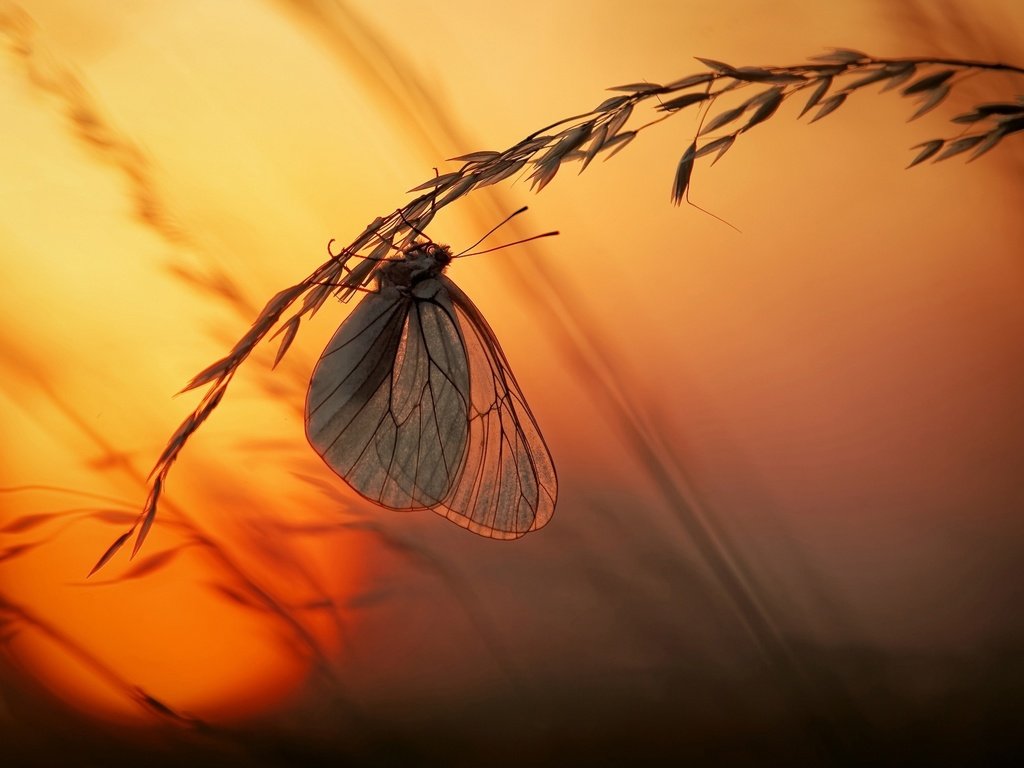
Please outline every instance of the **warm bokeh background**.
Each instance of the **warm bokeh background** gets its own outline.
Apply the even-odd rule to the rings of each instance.
[[[320,264],[328,238],[346,242],[454,154],[506,147],[537,128],[597,104],[607,86],[647,79],[665,82],[701,69],[696,54],[739,64],[794,64],[832,44],[892,56],[949,56],[1024,63],[1024,7],[1017,0],[962,2],[586,2],[188,2],[0,2],[0,277],[0,738],[4,765],[108,765],[123,760],[260,765],[320,763],[481,765],[658,762],[665,753],[696,764],[787,762],[983,761],[1015,751],[1024,676],[1020,584],[1024,583],[1024,146],[1011,140],[969,166],[957,160],[904,172],[913,144],[950,133],[957,108],[1021,93],[1020,77],[974,77],[929,116],[908,124],[909,101],[864,91],[820,124],[796,123],[796,103],[741,140],[716,167],[698,166],[692,198],[743,231],[668,200],[674,166],[696,126],[689,112],[651,129],[610,162],[560,176],[537,197],[520,180],[446,209],[430,233],[439,241],[465,245],[518,205],[532,205],[504,239],[560,228],[561,237],[459,263],[450,271],[495,326],[555,456],[562,488],[554,522],[513,545],[479,539],[431,514],[400,515],[359,502],[307,447],[300,419],[306,379],[346,307],[325,306],[275,372],[272,347],[250,362],[172,473],[168,500],[144,550],[132,563],[123,555],[87,583],[83,575],[141,505],[149,466],[198,395],[171,396],[240,337],[264,301]]]

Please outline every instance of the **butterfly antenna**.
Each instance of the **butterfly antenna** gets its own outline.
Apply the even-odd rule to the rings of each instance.
[[[458,254],[452,258],[478,255],[488,253],[508,247],[528,242],[542,238],[559,235],[560,231],[552,231],[501,245],[481,251],[473,252],[465,252]]]
[[[462,252],[454,255],[453,258],[476,254],[470,254],[469,252],[497,230],[513,218],[523,213],[528,210],[528,206],[523,206],[508,216],[484,235],[477,241]],[[546,236],[558,233],[546,233],[545,235],[537,236],[538,237]],[[518,242],[527,242],[525,240]],[[528,239],[536,239],[536,237]],[[508,245],[513,245],[513,242]]]

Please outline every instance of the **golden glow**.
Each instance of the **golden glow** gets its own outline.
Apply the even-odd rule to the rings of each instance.
[[[39,545],[3,562],[1,595],[20,619],[8,651],[43,685],[88,712],[116,718],[153,717],[137,690],[199,718],[238,719],[273,706],[336,651],[343,604],[359,580],[359,554],[343,531],[348,502],[331,499],[295,475],[328,475],[306,446],[300,422],[304,369],[313,357],[301,346],[276,375],[238,379],[232,400],[177,468],[154,536],[131,565],[120,558],[87,582],[84,577],[93,562],[138,510],[149,466],[190,405],[191,396],[170,398],[192,374],[224,353],[279,281],[293,281],[308,269],[302,260],[275,259],[258,267],[257,253],[295,254],[298,230],[318,257],[327,233],[340,224],[286,190],[325,189],[324,182],[288,175],[321,171],[321,162],[285,163],[284,129],[246,127],[245,111],[262,109],[253,81],[243,77],[228,104],[209,71],[254,43],[245,35],[198,52],[195,29],[149,16],[166,33],[142,52],[127,20],[62,15],[53,7],[8,17],[4,30],[14,47],[2,69],[4,98],[11,111],[0,153],[6,173],[3,277],[8,298],[3,304],[4,418],[2,521],[14,546]],[[296,37],[275,37],[272,16],[262,26],[291,61],[304,48]],[[317,94],[288,87],[295,113],[311,111]],[[110,47],[95,49],[95,36],[80,37],[82,26],[104,31]],[[183,98],[181,87],[203,70],[203,86]],[[240,195],[248,201],[235,209],[223,205]],[[313,523],[338,531],[302,532]],[[256,233],[250,221],[274,223]],[[328,144],[306,151],[328,153]],[[216,36],[215,17],[206,32]]]
[[[567,168],[536,198],[521,180],[443,211],[430,235],[460,247],[526,201],[532,211],[495,238],[496,243],[557,228],[561,237],[456,263],[450,272],[493,324],[551,448],[560,477],[560,505],[546,531],[511,547],[479,540],[426,514],[397,515],[360,503],[305,444],[301,410],[309,371],[346,309],[329,304],[304,327],[284,363],[272,372],[273,344],[251,359],[172,472],[167,500],[144,550],[130,563],[125,552],[88,582],[85,573],[143,503],[147,470],[198,395],[173,396],[190,377],[229,350],[267,299],[315,269],[331,236],[343,242],[398,204],[448,156],[509,145],[540,126],[590,107],[615,83],[676,78],[700,69],[694,54],[742,64],[795,63],[833,43],[890,55],[933,52],[1020,63],[1023,16],[1019,3],[981,3],[994,31],[987,49],[940,22],[908,48],[906,12],[872,4],[742,3],[711,12],[699,4],[647,3],[628,15],[617,2],[523,2],[497,20],[489,3],[370,3],[132,2],[124,15],[66,0],[0,7],[2,126],[0,146],[0,375],[0,595],[7,662],[77,709],[120,722],[149,723],[161,717],[147,694],[184,716],[236,722],[285,706],[329,677],[368,699],[412,705],[465,691],[498,689],[519,671],[592,678],[664,664],[626,608],[716,654],[729,654],[701,600],[654,568],[662,560],[703,567],[663,488],[686,486],[759,572],[786,632],[900,648],[941,641],[959,649],[1002,638],[1001,613],[977,607],[999,591],[1014,554],[1006,511],[1018,505],[1024,392],[1021,149],[1009,143],[969,166],[956,161],[904,171],[910,145],[949,133],[953,105],[907,125],[908,101],[867,92],[819,124],[796,123],[793,104],[740,140],[720,164],[697,166],[691,198],[741,229],[742,235],[694,209],[669,205],[672,172],[697,123],[687,115],[650,129],[625,152],[577,177]],[[998,79],[975,78],[957,97],[966,106],[1017,93]],[[848,625],[807,607],[822,595],[847,609]]]

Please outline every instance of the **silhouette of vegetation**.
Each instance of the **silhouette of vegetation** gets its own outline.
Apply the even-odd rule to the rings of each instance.
[[[280,337],[275,364],[281,361],[305,320],[333,295],[346,301],[369,283],[381,261],[407,246],[438,210],[478,189],[523,176],[539,192],[567,162],[583,170],[600,155],[605,160],[625,149],[641,131],[693,106],[709,109],[701,129],[681,159],[671,191],[676,204],[685,197],[697,159],[712,156],[714,164],[744,132],[776,116],[783,101],[804,92],[803,115],[812,112],[812,122],[838,110],[854,92],[877,82],[883,91],[899,89],[904,96],[920,100],[916,117],[941,104],[952,88],[972,71],[1023,71],[1009,65],[943,60],[879,60],[851,51],[835,51],[814,64],[791,67],[738,67],[702,59],[708,70],[666,85],[643,83],[621,86],[596,109],[541,129],[503,152],[474,152],[455,158],[459,170],[436,175],[411,191],[421,193],[399,210],[372,223],[349,247],[334,255],[301,283],[275,295],[229,354],[197,375],[186,389],[211,387],[195,410],[177,430],[158,459],[142,516],[118,504],[34,513],[7,522],[0,534],[32,533],[51,523],[86,518],[129,527],[92,570],[100,569],[137,531],[136,552],[153,523],[171,466],[191,436],[220,403],[236,370],[263,339]],[[683,514],[687,529],[712,567],[778,670],[783,669],[802,721],[819,727],[813,709],[846,712],[842,695],[850,681],[873,680],[854,653],[838,652],[821,666],[844,676],[843,684],[827,685],[814,698],[805,698],[804,669],[795,667],[790,639],[765,619],[754,579],[742,579],[734,551],[717,557],[725,533],[712,530],[716,541],[709,540],[702,526],[715,521],[685,518],[690,501],[679,494],[677,455],[655,435],[637,430],[635,414],[623,413],[623,427],[637,455],[649,458],[648,465],[664,493]],[[293,617],[298,611],[332,606],[329,597],[303,605],[280,600],[195,524],[177,510],[169,520],[189,543],[151,553],[115,579],[89,582],[90,588],[149,575],[173,562],[183,547],[196,545],[219,563],[222,580],[208,583],[224,600],[277,618],[316,656],[319,650]],[[523,673],[469,579],[419,544],[376,529],[372,522],[340,521],[319,526],[275,524],[274,533],[306,536],[359,527],[380,537],[384,545],[438,576],[462,605],[478,634],[514,682]],[[924,142],[910,166],[969,152],[971,160],[1020,130],[1022,103],[1018,100],[981,105],[953,119],[968,133]],[[746,678],[735,682],[756,691],[747,715],[781,744],[795,731],[788,721],[775,731],[773,718],[784,710],[773,700],[757,701],[756,692],[778,687],[777,678],[759,687]],[[141,156],[116,150],[107,156],[140,184],[132,189],[139,203],[137,213],[162,232],[164,218],[146,214],[160,204],[141,195],[151,188],[145,176],[132,171]],[[681,719],[691,723],[692,734],[714,733],[714,719],[684,700],[672,701],[673,729]],[[239,745],[271,744],[270,753],[292,754],[294,734],[253,732],[237,734]],[[579,704],[578,690],[545,693],[537,723],[555,722],[551,710],[568,711]],[[154,713],[187,723],[188,719],[124,680],[120,690]],[[614,577],[605,590],[623,615],[642,619],[636,598]],[[498,702],[508,707],[505,738],[522,739],[522,692]],[[254,312],[231,287],[231,278],[222,274],[216,292],[249,318]],[[443,732],[457,732],[447,720],[462,726],[467,713],[440,708],[435,716]],[[340,734],[331,742],[308,749],[322,758],[352,748]],[[101,153],[118,144],[95,130],[78,133]],[[585,696],[598,723],[607,716],[598,703],[608,689],[595,683],[593,696]],[[665,717],[665,710],[640,700],[633,715],[638,719]],[[52,537],[13,545],[0,553],[0,558],[15,558]],[[0,613],[23,625],[36,625],[6,602]],[[491,756],[488,744],[454,746],[460,751]],[[78,111],[84,125],[102,124],[97,111]],[[424,732],[408,749],[413,753],[436,736]],[[921,750],[921,739],[906,737],[908,755]],[[694,679],[684,676],[674,690],[693,689]],[[929,670],[949,670],[948,659],[937,659]],[[709,699],[718,694],[718,682],[706,684]],[[988,704],[982,695],[963,696],[963,700]],[[593,734],[580,731],[579,739],[593,745]],[[370,592],[358,599],[373,603],[378,593]],[[739,108],[730,102],[754,92]],[[389,759],[380,734],[382,763]],[[169,224],[164,234],[170,240],[177,236]],[[878,685],[896,677],[890,669]],[[481,741],[493,733],[483,727]],[[209,288],[216,276],[203,277]]]
[[[640,132],[680,112],[743,89],[762,87],[752,97],[708,119],[679,161],[671,193],[674,204],[683,201],[697,160],[713,153],[718,161],[741,135],[772,117],[785,100],[801,92],[809,93],[800,116],[816,108],[812,123],[838,110],[854,92],[878,83],[884,92],[902,86],[901,95],[921,100],[912,120],[937,107],[961,79],[971,72],[996,71],[1024,74],[1024,68],[1002,63],[928,58],[883,59],[848,49],[835,49],[804,64],[786,67],[764,66],[734,66],[710,59],[699,59],[708,69],[664,85],[642,82],[611,87],[616,94],[586,113],[565,118],[538,130],[504,151],[476,151],[451,159],[462,164],[457,170],[436,175],[409,191],[422,193],[394,212],[375,219],[339,253],[329,251],[329,258],[305,279],[273,296],[228,354],[196,375],[182,391],[210,385],[200,402],[172,436],[154,465],[145,505],[134,523],[108,547],[89,574],[99,571],[134,534],[133,556],[139,551],[155,519],[168,473],[188,440],[218,406],[239,367],[264,338],[282,336],[275,363],[280,361],[296,336],[303,318],[311,316],[333,295],[345,302],[369,283],[382,262],[395,253],[403,253],[428,226],[436,212],[471,192],[525,173],[535,191],[543,189],[566,163],[579,162],[581,173],[599,154],[607,159],[622,151]],[[1024,95],[1013,101],[983,104],[953,118],[955,123],[971,126],[972,132],[953,137],[925,141],[908,168],[932,158],[937,162],[971,150],[970,161],[993,149],[1003,138],[1024,131]],[[654,100],[660,116],[630,128],[640,105]],[[723,136],[704,138],[707,134],[737,123],[745,115],[746,120]],[[301,299],[300,308],[284,321],[284,315]]]

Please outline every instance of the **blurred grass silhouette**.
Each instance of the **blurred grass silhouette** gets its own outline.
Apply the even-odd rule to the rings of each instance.
[[[183,547],[203,558],[214,576],[209,586],[227,603],[264,615],[317,670],[301,699],[263,719],[227,726],[201,721],[155,691],[144,691],[115,666],[13,599],[0,598],[3,637],[28,629],[44,633],[108,678],[122,695],[153,715],[154,729],[131,736],[60,710],[11,670],[0,683],[11,716],[0,721],[14,764],[43,764],[72,753],[84,764],[209,762],[253,765],[352,763],[367,765],[618,764],[627,753],[635,764],[664,764],[667,755],[702,756],[714,764],[910,764],[1009,756],[1019,747],[1010,716],[1022,689],[1020,646],[1012,642],[974,657],[882,652],[860,643],[838,648],[808,642],[786,627],[784,602],[769,574],[759,571],[713,507],[705,506],[687,480],[686,455],[658,414],[632,394],[642,390],[574,288],[563,283],[532,246],[499,263],[515,292],[522,292],[544,322],[571,376],[586,383],[662,504],[672,511],[686,541],[640,535],[629,521],[644,503],[606,493],[601,482],[578,506],[594,519],[586,534],[564,529],[533,549],[492,556],[505,568],[511,559],[536,558],[540,575],[573,573],[563,608],[592,599],[608,603],[613,638],[629,637],[648,653],[614,666],[551,663],[543,648],[564,638],[526,638],[512,632],[518,619],[492,602],[506,591],[500,576],[482,567],[491,550],[452,550],[449,539],[414,523],[368,517],[278,444],[251,444],[240,449],[287,462],[327,507],[311,521],[262,516],[232,530],[232,539],[169,497],[160,520],[180,542],[143,556],[107,582],[168,574]],[[463,643],[478,643],[504,683],[483,672],[441,694],[374,699],[374,675],[332,655],[309,628],[308,613],[328,614],[343,635],[350,615],[385,607],[414,614],[425,606]],[[472,148],[415,70],[369,26],[343,5],[309,2],[282,5],[319,38],[427,158],[445,157]],[[44,75],[34,68],[39,49],[7,15],[4,30],[35,84],[53,97],[52,107],[70,116],[72,132],[127,181],[136,216],[181,256],[199,238],[177,223],[134,143],[103,118],[84,85],[51,61]],[[412,574],[392,583],[364,583],[358,593],[340,599],[292,542],[355,530],[374,541],[373,552],[389,552]],[[8,558],[18,558],[64,534],[83,516],[122,526],[133,505],[121,493],[96,508],[53,509],[42,489],[27,489],[31,512],[1,521]],[[258,311],[259,301],[199,248],[170,263],[169,271],[246,324]],[[146,486],[136,461],[91,428],[77,407],[36,377],[33,383],[91,447],[100,474],[121,473],[136,490]],[[311,357],[297,346],[285,367],[273,374],[257,360],[250,375],[264,395],[300,412]],[[474,227],[481,232],[514,205],[493,185],[464,201]],[[302,602],[277,589],[283,574],[304,584]],[[687,607],[715,628],[689,635]],[[823,589],[822,601],[843,619],[842,596]],[[50,740],[20,726],[26,722],[62,735]],[[544,558],[562,558],[570,565],[552,568]],[[218,330],[221,343],[232,344],[231,334]],[[533,621],[562,619],[555,611]]]

